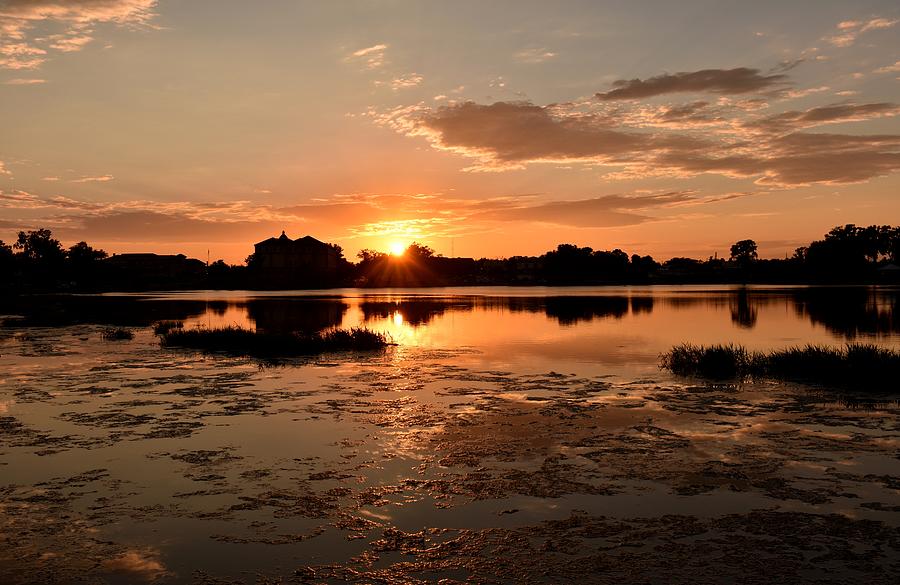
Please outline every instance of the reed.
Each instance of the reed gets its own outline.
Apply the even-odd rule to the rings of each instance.
[[[108,341],[112,341],[131,340],[134,336],[133,332],[127,329],[123,328],[108,327],[101,331],[101,339]]]
[[[384,348],[392,344],[386,335],[363,328],[335,329],[312,333],[280,333],[256,331],[234,326],[219,328],[171,329],[160,335],[161,343],[164,347],[177,347],[193,349],[209,352],[219,352],[256,357],[272,358],[298,356],[340,351],[370,351]]]
[[[683,344],[674,347],[668,352],[660,356],[660,367],[667,369],[678,375],[700,377],[719,380],[751,378],[767,378],[841,387],[846,389],[897,392],[900,387],[900,352],[870,344],[849,344],[843,347],[808,345],[764,352],[752,352],[740,345],[723,345],[701,346],[690,344]]]
[[[168,320],[166,321],[160,321],[153,324],[153,330],[154,334],[159,335],[163,335],[169,332],[174,329],[183,329],[184,325],[182,321],[176,321]]]

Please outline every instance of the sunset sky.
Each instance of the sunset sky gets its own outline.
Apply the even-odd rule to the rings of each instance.
[[[542,253],[561,242],[666,257],[723,255],[737,239],[754,238],[763,257],[781,257],[838,224],[900,223],[900,4],[896,0],[839,2],[460,1],[136,0],[0,0],[0,238],[10,243],[19,229],[50,228],[67,245],[83,239],[110,252],[155,251],[242,262],[255,242],[285,231],[341,244],[351,260],[360,248],[380,249],[417,240],[446,255],[489,257]]]

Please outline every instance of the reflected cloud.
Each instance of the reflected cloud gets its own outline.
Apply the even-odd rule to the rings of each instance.
[[[160,555],[159,551],[148,548],[137,550],[130,550],[117,557],[104,561],[102,566],[105,571],[116,573],[125,573],[145,582],[151,582],[168,575],[168,571],[159,559]]]

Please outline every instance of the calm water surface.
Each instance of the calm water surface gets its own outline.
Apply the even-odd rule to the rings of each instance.
[[[865,342],[900,349],[900,291],[894,288],[652,287],[610,288],[496,288],[248,292],[211,291],[39,298],[0,307],[0,430],[0,582],[19,583],[496,582],[849,582],[896,583],[900,577],[900,429],[896,396],[849,403],[833,390],[764,382],[713,385],[672,376],[657,369],[658,355],[678,343],[740,343],[759,350],[809,343]],[[188,327],[240,326],[277,331],[363,326],[390,334],[399,345],[375,354],[334,354],[269,366],[249,359],[162,349],[149,326],[158,320],[181,320]],[[102,342],[100,331],[110,325],[129,327],[136,335],[131,341]]]

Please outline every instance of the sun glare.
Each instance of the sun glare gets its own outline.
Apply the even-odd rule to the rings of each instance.
[[[405,252],[407,247],[405,244],[398,242],[392,242],[389,246],[389,253],[394,256],[402,256]]]

